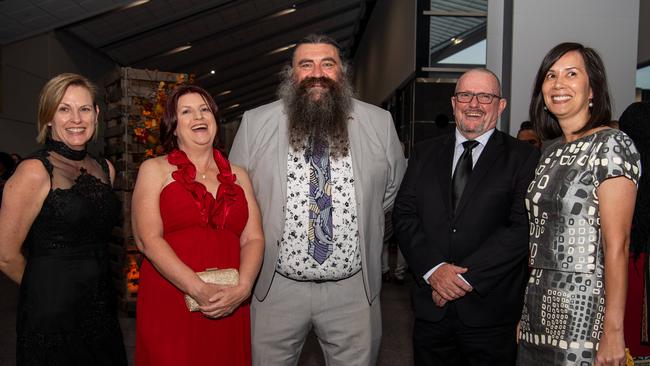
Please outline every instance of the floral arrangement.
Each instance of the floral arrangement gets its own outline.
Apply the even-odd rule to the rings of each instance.
[[[140,114],[132,124],[134,140],[145,146],[144,159],[162,155],[164,152],[160,140],[160,125],[164,112],[167,98],[173,89],[180,85],[193,83],[194,75],[178,74],[176,81],[167,83],[163,81],[159,82],[157,88],[150,97],[138,97],[134,98],[134,103],[142,108]]]

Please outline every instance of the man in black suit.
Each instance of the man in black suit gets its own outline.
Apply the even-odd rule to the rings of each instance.
[[[395,234],[405,257],[418,282],[412,292],[415,320],[413,338],[415,365],[509,365],[515,363],[516,343],[516,325],[520,317],[527,274],[528,221],[524,198],[539,158],[539,152],[531,146],[495,129],[498,117],[506,107],[506,99],[501,97],[499,80],[488,69],[472,69],[461,76],[451,99],[456,122],[455,134],[438,137],[416,145],[410,157],[407,170],[395,203],[393,218]]]

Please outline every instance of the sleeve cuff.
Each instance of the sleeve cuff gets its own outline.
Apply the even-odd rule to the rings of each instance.
[[[442,262],[437,265],[424,274],[423,278],[426,283],[429,283],[428,279],[438,268],[444,264],[446,264],[446,262]]]

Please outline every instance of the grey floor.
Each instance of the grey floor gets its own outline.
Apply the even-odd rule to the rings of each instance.
[[[383,335],[378,366],[408,366],[412,364],[411,332],[413,321],[409,299],[409,289],[410,283],[408,279],[406,284],[400,285],[393,283],[384,284],[381,296],[381,302],[383,322]],[[0,366],[15,366],[15,315],[18,292],[17,286],[6,277],[0,273]],[[324,365],[324,363],[318,342],[314,335],[310,334],[305,344],[299,364],[303,366],[317,366]],[[132,360],[135,342],[135,319],[123,316],[121,322],[130,363],[132,364]],[[391,262],[394,262],[394,251],[391,251]]]

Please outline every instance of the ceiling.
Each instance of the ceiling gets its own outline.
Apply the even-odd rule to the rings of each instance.
[[[278,73],[288,61],[293,44],[305,35],[311,33],[325,33],[333,37],[340,43],[348,57],[353,56],[376,0],[152,0],[148,1],[88,0],[0,0],[0,44],[4,45],[53,30],[66,33],[104,54],[122,66],[194,74],[196,83],[214,95],[225,121],[235,120],[246,110],[276,99],[276,91],[279,80]]]
[[[226,122],[238,119],[244,111],[274,100],[279,79],[278,73],[287,62],[296,41],[310,33],[325,33],[335,38],[343,48],[346,56],[351,59],[354,55],[368,20],[377,0],[24,0],[0,0],[0,46],[51,31],[63,32],[105,55],[119,65],[145,69],[194,74],[196,83],[209,91],[215,98]],[[432,62],[469,45],[485,37],[485,16],[487,9],[487,0],[430,0],[430,20],[429,49]],[[467,41],[457,45],[459,38]]]

